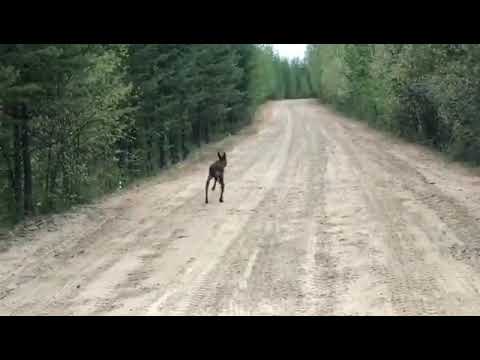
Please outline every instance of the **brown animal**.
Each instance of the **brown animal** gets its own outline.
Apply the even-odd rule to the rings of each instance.
[[[226,153],[223,154],[223,156],[217,153],[219,160],[218,160],[210,166],[208,178],[206,183],[205,192],[206,198],[205,203],[208,204],[208,192],[209,184],[212,178],[215,180],[214,184],[211,191],[214,191],[216,186],[217,180],[221,186],[221,191],[220,200],[223,204],[224,184],[224,170],[227,165]]]

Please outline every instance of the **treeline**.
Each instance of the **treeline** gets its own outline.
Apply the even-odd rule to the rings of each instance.
[[[480,51],[480,45],[450,44],[417,45],[402,44],[398,45],[309,45],[306,58],[307,65],[315,95],[323,101],[333,105],[339,110],[363,119],[375,126],[386,129],[404,137],[430,145],[456,159],[479,164],[480,160]]]
[[[229,133],[233,133],[249,122],[257,106],[270,99],[282,99],[290,90],[277,74],[287,69],[288,63],[282,62],[269,46],[214,44],[189,45],[184,44],[80,45],[18,44],[0,44],[0,223],[14,223],[32,215],[62,210],[123,186],[133,179],[154,174],[159,170],[184,159],[193,149]]]
[[[254,77],[255,81],[255,88],[260,94],[264,94],[264,98],[272,100],[307,98],[314,96],[310,80],[310,76],[306,64],[298,59],[294,59],[290,62],[288,59],[282,58],[275,53],[273,48],[266,46],[260,56],[259,62],[265,65],[257,68],[258,71]]]

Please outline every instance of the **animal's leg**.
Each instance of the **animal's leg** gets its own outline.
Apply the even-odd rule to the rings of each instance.
[[[207,180],[205,190],[205,194],[206,198],[205,199],[205,203],[208,204],[208,190],[210,181],[212,177],[209,175]]]
[[[223,175],[219,180],[221,187],[221,191],[220,202],[223,203],[223,199],[224,189],[225,185],[224,187],[224,182]]]
[[[212,188],[212,191],[215,191],[216,184],[217,182],[217,178],[214,178],[214,184]]]

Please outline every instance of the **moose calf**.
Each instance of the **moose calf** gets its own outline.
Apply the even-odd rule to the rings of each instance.
[[[208,178],[206,183],[205,192],[206,198],[205,203],[208,204],[208,192],[209,184],[212,178],[214,179],[214,184],[211,191],[214,191],[216,186],[217,180],[221,186],[221,191],[220,200],[223,204],[224,182],[224,170],[227,165],[226,153],[224,152],[223,156],[217,153],[219,160],[218,160],[210,166]]]

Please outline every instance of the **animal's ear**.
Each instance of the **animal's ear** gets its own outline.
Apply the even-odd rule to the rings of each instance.
[[[222,157],[218,151],[217,153],[219,160],[222,160]]]
[[[224,152],[223,157],[224,160],[226,160],[226,152]]]

